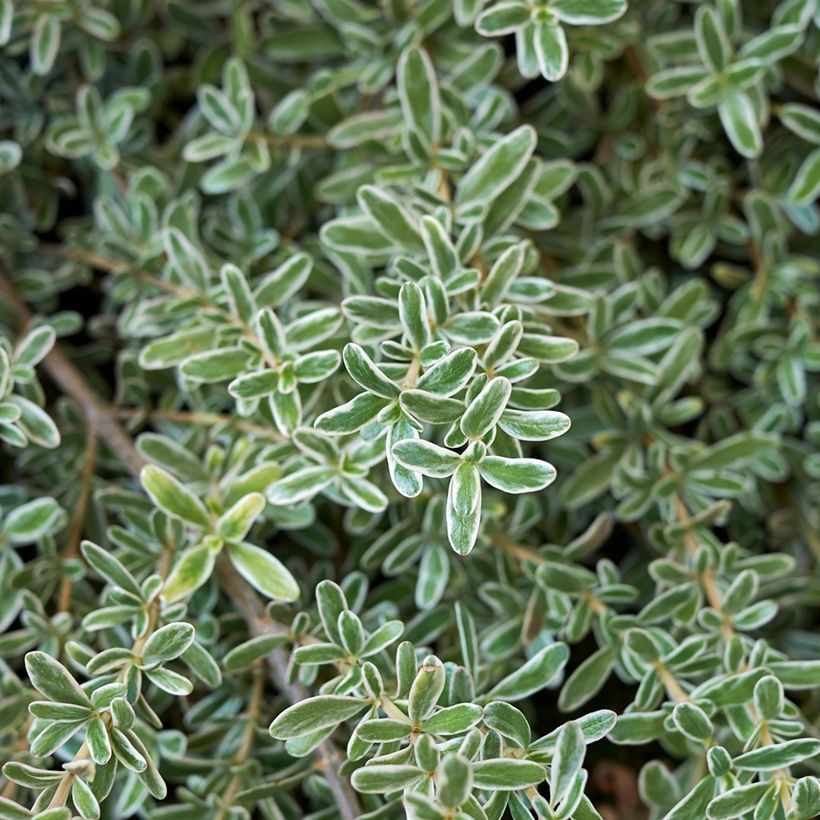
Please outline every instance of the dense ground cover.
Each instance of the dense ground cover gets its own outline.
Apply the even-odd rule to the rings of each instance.
[[[389,818],[456,820],[629,818],[807,820],[820,814],[820,641],[816,628],[820,547],[820,109],[817,105],[820,10],[814,0],[633,0],[267,0],[0,0],[0,761],[0,818]]]

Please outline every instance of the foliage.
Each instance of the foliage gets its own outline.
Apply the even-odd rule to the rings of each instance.
[[[820,599],[820,207],[820,7],[815,0],[381,0],[49,0],[0,0],[0,623],[0,820],[132,817],[168,820],[282,817],[459,820],[628,818],[806,820],[820,815],[820,641],[812,628]],[[607,766],[628,784],[608,790]]]

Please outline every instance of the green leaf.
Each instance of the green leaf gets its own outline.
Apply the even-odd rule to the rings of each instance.
[[[701,66],[676,66],[659,72],[650,77],[646,85],[646,92],[656,99],[665,100],[686,95],[690,90],[705,79],[708,75]]]
[[[368,637],[365,641],[359,653],[359,657],[366,658],[372,656],[382,651],[397,640],[404,631],[404,625],[401,621],[396,620],[386,622]]]
[[[790,130],[802,138],[814,144],[820,145],[820,112],[810,106],[797,103],[787,103],[782,105],[778,113],[781,122]]]
[[[743,156],[749,158],[759,157],[763,146],[758,117],[751,99],[745,92],[732,90],[725,94],[718,107],[721,122],[734,148]]]
[[[294,651],[293,656],[294,662],[300,665],[317,665],[334,662],[344,658],[346,650],[343,648],[334,644],[326,643],[318,643],[305,646],[297,647]]]
[[[566,36],[562,27],[558,24],[538,22],[534,24],[534,38],[535,52],[540,72],[545,79],[551,82],[558,82],[566,73],[569,61],[569,53]]]
[[[35,717],[50,721],[55,720],[73,721],[87,719],[92,715],[91,709],[87,706],[81,706],[76,704],[66,703],[58,703],[51,701],[32,701],[29,705],[29,712]]]
[[[51,418],[46,414],[44,410],[32,401],[20,395],[11,395],[7,401],[17,406],[20,413],[17,424],[29,441],[38,446],[49,449],[53,449],[59,446],[61,440],[59,431]]]
[[[240,499],[228,510],[220,516],[217,526],[219,535],[227,542],[238,542],[243,541],[252,526],[265,507],[265,497],[260,493],[250,493]]]
[[[363,388],[376,395],[389,400],[395,399],[400,393],[399,387],[382,372],[359,345],[351,343],[345,346],[343,353],[343,360],[346,368],[351,377]]]
[[[489,381],[468,406],[460,422],[461,431],[470,439],[478,439],[484,436],[496,425],[505,409],[511,393],[511,383],[507,378],[498,377]]]
[[[87,783],[80,777],[75,777],[72,782],[71,789],[71,798],[76,810],[84,820],[97,820],[100,816],[100,807],[96,797]]]
[[[431,337],[425,301],[421,288],[413,282],[408,282],[402,285],[399,294],[399,317],[406,336],[415,351],[419,351],[431,342]]]
[[[820,147],[806,157],[798,170],[797,174],[788,191],[787,197],[794,205],[803,206],[812,204],[820,195]]]
[[[472,767],[475,787],[491,791],[513,791],[538,785],[546,779],[546,770],[538,764],[527,760],[508,759],[497,759],[485,760],[474,763]]]
[[[356,732],[359,738],[368,743],[385,743],[390,742],[408,737],[412,730],[411,724],[405,721],[393,719],[377,719],[364,721],[358,725]]]
[[[233,158],[229,157],[210,167],[204,174],[200,183],[202,190],[207,194],[224,194],[230,191],[235,191],[250,182],[259,172],[247,157]]]
[[[562,413],[555,411],[525,411],[508,409],[503,412],[498,422],[499,427],[514,438],[524,441],[545,441],[561,435],[567,431],[571,425],[569,417]]]
[[[422,728],[428,733],[445,736],[461,734],[466,732],[478,723],[482,717],[482,710],[480,706],[468,702],[447,707],[436,712],[422,722]]]
[[[351,777],[351,783],[356,790],[362,793],[385,793],[401,789],[411,785],[425,774],[422,769],[414,766],[395,764],[365,766],[354,771]]]
[[[45,12],[36,17],[30,43],[30,53],[31,67],[34,74],[42,76],[47,74],[51,71],[60,48],[61,38],[61,26],[59,18],[56,14],[50,14]]]
[[[423,250],[423,245],[416,218],[394,197],[383,190],[366,184],[357,192],[357,199],[361,207],[370,217],[384,236],[392,242],[410,250]]]
[[[553,804],[557,804],[567,793],[571,788],[582,766],[586,750],[584,736],[580,727],[575,721],[570,721],[563,726],[558,736],[552,761],[550,765],[550,797]]]
[[[373,393],[362,393],[347,403],[321,414],[313,424],[316,429],[328,435],[342,435],[355,432],[373,421],[389,402],[385,399]]]
[[[154,465],[147,465],[140,473],[140,480],[144,488],[155,504],[169,514],[202,528],[209,529],[212,523],[210,514],[204,505],[188,488],[166,471]]]
[[[242,322],[249,323],[258,310],[246,278],[239,268],[232,264],[226,264],[221,268],[220,275],[223,286],[228,297],[230,311],[233,316]]]
[[[554,467],[546,462],[535,459],[519,458],[511,459],[498,456],[487,456],[479,463],[479,468],[482,478],[492,486],[504,492],[515,494],[533,492],[543,489],[555,480],[556,474]]]
[[[249,357],[249,353],[244,347],[236,346],[196,354],[183,361],[180,366],[180,372],[187,378],[194,382],[201,383],[211,383],[225,381],[233,379],[245,371]]]
[[[477,362],[477,357],[475,351],[469,348],[461,348],[449,354],[437,362],[420,376],[416,386],[421,389],[444,396],[449,396],[453,395],[465,387],[474,373]]]
[[[463,402],[438,395],[426,391],[414,389],[402,390],[399,398],[402,409],[415,418],[426,423],[435,424],[441,424],[453,422],[461,417],[465,409]]]
[[[803,661],[783,661],[771,662],[767,664],[768,669],[777,677],[786,689],[795,690],[812,689],[820,686],[820,660],[805,660]]]
[[[528,125],[524,125],[494,143],[469,170],[458,186],[455,199],[457,205],[462,209],[477,203],[486,204],[490,202],[512,183],[527,163],[535,148],[536,136],[534,129]]]
[[[36,757],[48,757],[70,740],[85,724],[86,720],[80,721],[60,721],[48,723],[42,730],[37,732],[36,736],[30,734],[30,752]]]
[[[447,232],[438,220],[430,216],[423,216],[420,221],[420,227],[423,241],[434,274],[440,279],[446,279],[455,273],[458,269],[460,264],[456,251],[451,242]]]
[[[44,652],[34,651],[26,654],[25,659],[26,672],[33,686],[43,695],[53,701],[84,706],[91,706],[91,701],[74,678],[62,664]]]
[[[203,162],[226,155],[237,147],[239,142],[238,138],[232,135],[228,136],[214,132],[210,132],[194,139],[187,143],[183,150],[183,159],[192,163]]]
[[[575,25],[598,25],[614,21],[623,15],[627,9],[627,0],[552,0],[549,7],[559,18],[563,22]]]
[[[331,483],[336,476],[335,470],[329,467],[315,466],[302,468],[271,485],[267,492],[267,500],[274,505],[287,505],[296,504],[311,498]]]
[[[165,469],[183,480],[200,480],[207,479],[207,474],[199,458],[187,448],[165,436],[151,433],[142,433],[137,441],[137,449],[147,460]]]
[[[164,246],[167,256],[173,270],[185,283],[198,290],[205,290],[208,284],[209,276],[209,270],[206,262],[201,252],[182,231],[174,227],[170,227],[164,234]],[[209,333],[211,340],[213,339],[213,334]]]
[[[470,762],[460,754],[449,754],[444,757],[436,771],[436,795],[439,802],[446,807],[455,809],[461,806],[468,800],[473,784],[472,770]]]
[[[484,36],[500,36],[512,33],[527,23],[530,18],[530,10],[526,3],[515,0],[507,0],[506,2],[495,3],[478,17],[476,24],[477,31]]]
[[[231,649],[225,656],[223,660],[223,665],[226,672],[234,672],[249,668],[279,647],[289,642],[290,638],[286,635],[261,635],[248,640]]]
[[[317,731],[333,727],[361,713],[368,706],[367,702],[354,697],[331,695],[320,695],[303,700],[285,709],[271,724],[270,733],[275,739],[284,740],[301,737]]]
[[[700,5],[697,10],[695,16],[695,35],[698,51],[704,63],[711,72],[719,73],[727,66],[731,57],[731,47],[719,13],[710,5]]]
[[[10,781],[27,788],[39,789],[58,782],[62,779],[62,773],[48,770],[13,761],[8,761],[2,767],[2,774]]]
[[[128,733],[122,731],[117,728],[113,728],[111,732],[112,748],[117,759],[125,768],[137,773],[145,772],[147,765],[145,758],[136,747]]]
[[[439,659],[431,655],[424,660],[411,686],[408,701],[408,715],[415,724],[419,724],[432,713],[444,688],[446,680],[444,667]]]
[[[264,595],[274,600],[288,602],[298,600],[300,593],[299,586],[287,568],[275,557],[261,548],[247,543],[227,543],[226,548],[231,562],[240,574],[254,587]]]
[[[281,304],[296,293],[307,281],[313,268],[313,261],[310,255],[302,251],[294,254],[268,274],[264,275],[254,289],[254,297],[259,305],[265,306]]]
[[[711,737],[713,730],[712,724],[708,717],[698,705],[690,703],[678,703],[673,711],[673,719],[676,726],[687,737],[698,742],[706,740]]]
[[[664,816],[664,820],[693,820],[704,817],[706,813],[706,809],[715,793],[716,783],[714,777],[706,776],[692,789]]]
[[[195,636],[195,629],[191,624],[183,622],[175,622],[166,625],[158,629],[150,635],[143,649],[143,664],[147,667],[155,666],[178,657],[186,651],[193,641]]]
[[[142,591],[140,586],[132,575],[118,559],[97,545],[89,541],[83,541],[80,546],[83,555],[88,563],[92,567],[109,582],[134,595],[138,598],[142,599]]]
[[[569,657],[569,651],[567,645],[563,643],[554,643],[538,652],[521,667],[503,679],[490,690],[485,697],[494,700],[515,701],[523,699],[547,686],[558,674],[564,667]]]
[[[222,678],[220,669],[215,659],[206,649],[197,642],[193,642],[182,656],[182,660],[192,673],[207,686],[214,689],[220,685]]]
[[[735,767],[743,770],[764,771],[771,771],[787,767],[808,759],[816,757],[820,752],[820,740],[810,739],[795,739],[749,751],[735,758],[733,762]]]
[[[481,517],[481,492],[480,473],[476,465],[464,462],[458,465],[449,484],[446,511],[447,538],[455,551],[461,555],[466,555],[471,551],[477,538]]]
[[[735,434],[697,453],[689,462],[689,469],[693,471],[719,470],[740,467],[771,452],[778,442],[777,437],[771,434],[754,432],[749,431]]]
[[[53,346],[56,338],[55,330],[50,325],[41,325],[29,331],[17,344],[14,351],[14,365],[19,365],[33,367],[43,360]]]
[[[583,567],[573,564],[564,564],[552,561],[546,561],[538,565],[536,572],[537,580],[548,588],[569,594],[580,594],[599,585],[598,577],[593,573]]]
[[[517,243],[506,249],[495,262],[484,280],[481,288],[482,296],[485,302],[491,305],[499,303],[506,294],[510,286],[522,271],[525,259],[525,248],[524,243]]]
[[[46,496],[25,503],[12,510],[5,518],[2,525],[2,534],[10,544],[28,544],[37,542],[46,536],[51,534],[61,527],[65,521],[65,513],[59,505],[53,498]]]
[[[198,545],[188,548],[184,551],[165,582],[162,589],[162,597],[168,602],[173,602],[181,600],[202,586],[211,576],[215,562],[215,555],[209,547],[204,545]]]
[[[710,820],[728,820],[745,816],[749,812],[754,809],[770,785],[768,782],[750,784],[733,788],[713,799],[707,806],[707,815]]]
[[[423,49],[412,47],[402,52],[397,69],[397,86],[406,125],[410,128],[415,128],[424,134],[430,146],[436,145],[440,139],[441,117],[441,108],[434,68],[427,54]]]
[[[565,712],[573,711],[585,703],[602,689],[608,678],[614,663],[617,653],[617,647],[606,644],[582,662],[573,672],[565,683],[561,691],[558,702],[559,708]]]
[[[572,358],[578,351],[579,347],[578,342],[573,339],[530,333],[524,333],[518,347],[518,351],[521,355],[530,356],[541,362],[551,364],[559,363]]]
[[[605,492],[611,481],[613,468],[620,459],[620,453],[611,451],[605,451],[588,459],[570,476],[561,489],[562,496],[569,509],[573,509],[587,503]]]
[[[529,723],[523,713],[515,707],[502,701],[489,703],[484,709],[483,722],[488,727],[514,743],[518,748],[525,749],[530,745],[531,733]]]
[[[423,440],[414,440],[408,439],[396,443],[392,449],[393,455],[400,464],[423,475],[435,478],[441,478],[451,476],[462,463],[462,459],[459,454]]]
[[[193,690],[193,685],[189,679],[180,674],[168,669],[162,667],[147,670],[145,674],[148,679],[156,686],[163,691],[177,697],[182,697],[190,694]]]
[[[769,64],[774,64],[796,51],[803,42],[805,34],[803,27],[798,25],[781,25],[775,26],[746,42],[740,52],[740,56],[746,59],[757,59]]]
[[[232,102],[228,95],[214,86],[205,84],[200,86],[197,90],[197,99],[200,110],[211,126],[224,134],[231,135],[241,130],[241,115]]]

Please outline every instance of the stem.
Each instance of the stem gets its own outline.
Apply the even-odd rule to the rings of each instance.
[[[64,393],[72,397],[81,407],[89,423],[96,426],[97,433],[121,459],[127,468],[134,476],[138,476],[143,465],[143,461],[130,439],[119,424],[111,407],[102,400],[91,387],[79,370],[63,353],[59,348],[55,346],[43,361],[43,365],[51,378]],[[0,288],[5,294],[23,325],[31,321],[31,315],[27,307],[3,272],[0,270]]]
[[[675,677],[660,661],[655,661],[654,667],[661,682],[675,701],[677,703],[689,702],[690,698],[680,685]]]
[[[497,531],[493,537],[495,542],[507,553],[521,562],[527,561],[537,564],[547,563],[546,559],[534,550],[516,543],[505,534]],[[609,607],[591,591],[586,589],[581,592],[579,597],[597,614],[601,615],[609,611]]]
[[[240,766],[248,761],[253,749],[253,743],[258,721],[261,711],[262,697],[265,679],[261,665],[259,663],[254,667],[252,695],[246,716],[246,723],[238,751],[234,759],[234,766]],[[237,772],[232,778],[222,798],[222,805],[213,820],[224,820],[231,808],[242,781],[241,772]]]
[[[64,806],[67,800],[75,776],[74,772],[67,772],[63,776],[58,787],[49,804],[48,808],[56,808]],[[83,743],[72,761],[77,762],[88,759],[90,754],[87,744]]]
[[[258,351],[270,368],[276,370],[279,364],[266,351],[265,347],[252,327],[211,300],[206,294],[165,280],[145,271],[132,270],[133,275],[137,280],[184,300],[196,302],[203,308],[219,311],[223,314],[229,324],[233,325]],[[132,266],[118,260],[114,260],[80,249],[66,249],[56,246],[45,245],[40,247],[44,252],[70,259],[103,270],[115,273],[127,270]]]
[[[290,631],[281,624],[269,618],[258,596],[239,574],[224,553],[217,558],[216,574],[222,588],[229,596],[248,624],[251,635],[255,637],[263,635],[287,635]],[[355,820],[360,813],[357,796],[348,783],[338,773],[341,760],[335,746],[327,739],[317,749],[317,766],[323,773],[333,794],[340,814],[344,820]],[[292,704],[308,697],[304,687],[297,683],[288,683],[289,656],[285,649],[278,647],[269,653],[266,657],[270,678]]]
[[[95,422],[98,435],[121,459],[128,472],[137,479],[145,462],[118,421],[116,410],[102,400],[90,386],[78,369],[56,346],[43,361],[44,367],[56,384],[79,404],[89,420]],[[287,634],[286,628],[268,618],[261,602],[253,589],[236,571],[224,555],[220,557],[217,567],[217,577],[222,582],[223,588],[248,623],[249,629],[254,636],[265,634]],[[348,783],[337,773],[341,762],[338,752],[329,741],[324,741],[316,750],[318,767],[322,770],[337,803],[338,811],[344,820],[354,820],[360,813],[357,797]],[[289,659],[287,652],[279,647],[266,656],[271,678],[291,703],[295,703],[307,697],[304,687],[288,683],[287,674]],[[0,290],[4,291],[22,323],[30,321],[31,315],[27,307],[3,272],[0,269]]]
[[[77,556],[89,500],[97,451],[97,438],[95,425],[89,420],[86,442],[86,454],[80,477],[80,487],[70,526],[68,539],[62,560],[67,561]],[[70,575],[64,575],[61,582],[59,596],[58,611],[65,612],[70,610],[73,584]]]
[[[791,800],[790,777],[788,768],[783,768],[772,771],[771,776],[772,780],[779,782],[779,796],[784,810],[787,814],[792,808]],[[773,745],[775,742],[772,736],[767,723],[759,714],[753,703],[750,709],[755,720],[759,720],[761,724],[761,730],[760,734],[761,746]]]
[[[383,693],[379,704],[386,714],[395,719],[407,723],[412,723],[409,717],[399,709],[389,696]]]
[[[404,388],[413,388],[415,385],[419,375],[420,367],[420,360],[418,356],[414,356],[408,367],[402,386]]]
[[[710,606],[722,615],[722,621],[720,629],[723,640],[728,643],[735,634],[729,617],[723,613],[721,596],[716,584],[713,570],[706,570],[699,578]],[[685,505],[677,494],[674,499],[676,515],[679,523],[686,528],[684,535],[684,540],[691,559],[696,555],[698,547],[697,539],[692,529],[690,517]]]

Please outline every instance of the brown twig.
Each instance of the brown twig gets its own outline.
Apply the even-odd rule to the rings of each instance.
[[[724,641],[729,642],[735,634],[729,617],[723,612],[721,594],[715,582],[713,569],[708,569],[698,577],[700,581],[709,603],[710,607],[720,614],[722,619],[720,630]],[[674,501],[677,520],[684,528],[684,540],[690,557],[694,558],[697,553],[698,547],[697,539],[692,528],[691,520],[687,509],[680,496],[676,495]]]
[[[213,820],[223,820],[228,814],[242,782],[241,766],[249,760],[253,750],[253,744],[261,712],[262,698],[264,686],[264,672],[258,662],[253,671],[253,689],[248,709],[245,718],[246,722],[238,751],[234,758],[233,765],[241,768],[232,777],[222,797],[222,805]]]
[[[216,572],[221,588],[226,592],[242,615],[254,637],[273,634],[289,634],[286,628],[268,617],[260,600],[253,590],[236,571],[230,562],[222,554],[217,561]],[[355,820],[359,813],[358,800],[349,783],[338,774],[341,759],[336,749],[328,740],[318,747],[318,765],[324,774],[333,793],[340,814],[344,820]],[[302,686],[288,681],[289,658],[287,651],[280,647],[275,649],[266,656],[270,677],[292,704],[305,699],[308,695]]]
[[[95,423],[89,420],[86,439],[85,458],[79,478],[80,486],[71,520],[67,543],[61,560],[66,561],[77,556],[90,497],[97,450],[97,435]],[[58,610],[65,613],[70,609],[73,584],[70,574],[65,573],[62,578],[58,602]]]
[[[132,441],[119,423],[116,410],[102,400],[91,387],[77,368],[56,346],[43,361],[44,367],[57,386],[80,405],[90,424],[94,425],[99,436],[119,457],[129,472],[137,478],[145,463]],[[254,636],[287,633],[285,627],[269,619],[259,598],[253,589],[237,572],[227,559],[222,559],[217,566],[217,577],[222,587],[247,622],[250,631]],[[324,741],[317,749],[318,763],[336,800],[337,808],[343,820],[354,820],[360,813],[357,797],[350,786],[339,774],[340,756],[330,741]],[[289,683],[287,673],[289,661],[287,652],[280,647],[266,656],[270,677],[290,702],[295,703],[307,697],[305,691],[301,686]],[[0,287],[24,324],[31,320],[31,314],[7,277],[0,270]]]

